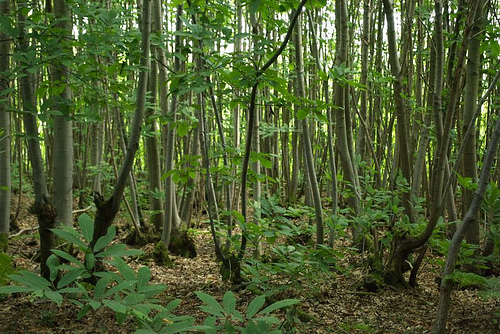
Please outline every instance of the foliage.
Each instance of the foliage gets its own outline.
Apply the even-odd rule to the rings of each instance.
[[[13,274],[14,272],[13,264],[12,263],[12,259],[5,253],[0,251],[0,286],[5,286],[8,282],[8,275]]]

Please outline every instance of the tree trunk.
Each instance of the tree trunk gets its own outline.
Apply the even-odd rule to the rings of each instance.
[[[9,73],[10,65],[10,38],[0,31],[0,73],[4,73],[0,78],[0,251],[6,252],[8,247],[8,237],[10,225],[11,199],[11,172],[10,168],[11,160],[11,136],[10,113],[8,112],[9,96],[7,92],[9,85],[10,77]],[[10,1],[2,1],[0,4],[0,14],[7,16],[10,14]]]
[[[138,147],[145,108],[148,74],[150,66],[149,59],[150,38],[151,16],[151,0],[143,0],[142,11],[142,31],[141,50],[139,82],[137,92],[136,107],[131,127],[131,132],[125,157],[114,187],[113,193],[107,201],[97,193],[95,197],[95,202],[97,209],[96,215],[94,221],[94,232],[91,246],[93,247],[99,238],[105,235],[109,227],[112,223],[119,209],[127,180],[130,174]]]
[[[451,302],[451,293],[453,282],[450,276],[454,271],[458,255],[462,241],[466,235],[468,230],[474,223],[479,212],[483,198],[488,186],[490,177],[490,173],[500,141],[500,112],[497,116],[496,125],[490,141],[489,146],[484,158],[480,177],[478,183],[478,187],[474,194],[472,201],[466,214],[463,218],[461,223],[450,244],[442,277],[440,285],[440,294],[437,318],[434,333],[439,334],[445,333],[447,320]]]
[[[71,104],[72,96],[69,84],[69,69],[62,61],[53,67],[53,77],[55,86],[63,86],[62,92],[56,99],[57,103],[56,108],[61,114],[54,116],[54,136],[53,159],[53,202],[57,212],[56,224],[73,225],[72,217],[73,199],[73,127],[71,119],[72,115]],[[55,19],[58,20],[56,26],[59,30],[54,35],[62,38],[59,42],[64,52],[71,54],[71,48],[67,44],[72,35],[71,14],[64,0],[54,0],[54,9]]]
[[[463,114],[462,133],[465,134],[474,116],[476,110],[479,88],[479,84],[481,80],[481,63],[480,58],[482,53],[480,49],[484,34],[483,27],[483,0],[479,0],[471,32],[471,38],[468,49],[466,72],[466,79],[464,93],[464,105]],[[470,178],[474,183],[477,179],[476,127],[472,122],[472,134],[465,145],[462,159],[463,177]],[[478,216],[471,223],[466,236],[466,242],[479,246],[480,240],[480,228]],[[470,188],[464,187],[463,192],[463,213],[465,216],[466,210],[472,202],[473,192]]]

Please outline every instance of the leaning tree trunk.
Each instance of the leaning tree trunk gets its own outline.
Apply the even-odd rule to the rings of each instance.
[[[54,117],[53,175],[53,202],[57,212],[57,216],[56,220],[57,224],[63,224],[68,226],[72,226],[73,188],[73,137],[71,102],[72,96],[69,84],[69,69],[64,62],[59,62],[53,68],[53,75],[54,85],[64,87],[60,95],[56,97],[56,108],[60,113]],[[59,29],[53,33],[60,38],[59,43],[63,51],[69,57],[72,51],[68,43],[71,38],[72,30],[70,11],[64,0],[56,0],[54,3],[54,14],[57,21],[56,28]]]
[[[138,147],[145,108],[148,76],[150,65],[149,57],[150,41],[151,13],[151,0],[143,0],[142,11],[142,34],[141,47],[140,70],[135,112],[131,127],[131,133],[124,161],[115,184],[113,192],[110,198],[106,201],[100,194],[96,194],[94,199],[97,209],[96,215],[94,221],[94,232],[91,246],[93,247],[99,238],[105,234],[112,223],[119,209],[122,199],[127,180],[132,169],[133,164]]]
[[[439,334],[445,333],[447,320],[451,302],[450,296],[453,284],[453,280],[450,276],[454,271],[461,243],[466,235],[468,230],[474,223],[479,212],[483,198],[489,183],[491,168],[493,164],[500,141],[500,112],[497,116],[496,125],[487,151],[483,160],[483,164],[477,190],[474,194],[472,201],[466,214],[463,218],[462,222],[454,235],[450,244],[440,285],[440,294],[437,318],[436,324],[434,329],[434,333]]]
[[[8,238],[10,223],[11,182],[10,159],[11,138],[10,123],[10,115],[8,112],[9,97],[7,92],[9,87],[9,79],[10,75],[8,75],[10,66],[10,38],[0,31],[0,73],[4,73],[0,78],[0,251],[7,251],[8,245]],[[6,16],[10,14],[10,1],[2,1],[0,4],[0,13]]]

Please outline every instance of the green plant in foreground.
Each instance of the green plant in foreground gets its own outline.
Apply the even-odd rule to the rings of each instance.
[[[81,232],[67,227],[52,229],[55,234],[77,247],[82,253],[80,259],[63,250],[52,250],[53,254],[47,261],[51,274],[49,280],[29,271],[23,270],[8,276],[11,280],[20,285],[0,286],[0,294],[29,293],[36,298],[48,299],[59,305],[65,300],[82,308],[77,316],[79,320],[91,311],[104,307],[113,310],[120,325],[129,318],[139,325],[138,334],[165,333],[183,333],[193,331],[215,333],[222,331],[226,333],[282,333],[281,329],[275,328],[280,320],[268,315],[273,311],[296,304],[299,300],[287,300],[279,301],[261,310],[265,302],[264,295],[255,298],[249,305],[244,315],[236,310],[236,298],[232,292],[225,293],[221,306],[212,296],[202,292],[196,292],[197,296],[206,304],[200,308],[209,315],[202,325],[194,325],[195,318],[188,316],[176,316],[171,312],[180,304],[180,300],[174,300],[164,306],[154,297],[166,290],[164,284],[150,284],[151,275],[149,267],[142,267],[135,271],[124,260],[124,256],[139,255],[143,251],[126,249],[124,244],[111,244],[116,234],[116,230],[113,225],[108,229],[107,234],[99,239],[94,247],[90,248],[93,232],[93,222],[90,216],[84,214],[79,217],[79,227]],[[113,267],[115,271],[96,271],[98,260]],[[84,280],[93,276],[99,279],[94,286]]]

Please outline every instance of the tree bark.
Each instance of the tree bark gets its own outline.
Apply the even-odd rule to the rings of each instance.
[[[0,251],[7,252],[8,242],[8,237],[10,226],[11,198],[11,172],[10,168],[11,160],[11,134],[10,113],[8,112],[9,98],[9,94],[6,93],[9,87],[10,73],[10,37],[0,31],[0,73],[4,73],[0,78]],[[0,1],[0,13],[6,16],[10,14],[10,1]]]
[[[62,61],[53,67],[53,79],[56,86],[63,86],[62,92],[56,99],[57,103],[56,108],[60,113],[54,117],[54,136],[53,159],[53,202],[57,212],[56,224],[73,225],[72,217],[73,199],[73,132],[71,103],[72,95],[69,83],[69,69]],[[54,0],[54,11],[55,17],[59,22],[55,25],[59,30],[53,34],[61,37],[60,42],[62,49],[69,55],[73,53],[68,43],[72,35],[71,13],[64,0]]]
[[[140,60],[141,70],[139,76],[139,82],[137,92],[136,107],[131,127],[131,132],[125,157],[113,190],[111,197],[106,201],[100,194],[96,194],[94,199],[97,209],[96,215],[94,221],[94,232],[91,246],[93,247],[99,238],[105,235],[108,229],[112,223],[119,209],[126,183],[133,165],[136,153],[138,148],[145,107],[148,76],[150,65],[149,59],[150,39],[151,15],[151,0],[143,0],[142,11],[142,27],[141,56]]]
[[[471,204],[458,229],[454,235],[450,244],[440,285],[440,294],[437,318],[433,333],[440,334],[445,333],[447,320],[451,302],[451,293],[453,281],[450,276],[454,271],[458,255],[462,241],[466,235],[469,228],[473,225],[482,203],[484,195],[487,189],[489,183],[491,167],[492,167],[500,141],[500,114],[497,114],[497,119],[495,128],[490,141],[489,146],[483,160],[483,165],[478,183],[478,187],[474,194]]]

